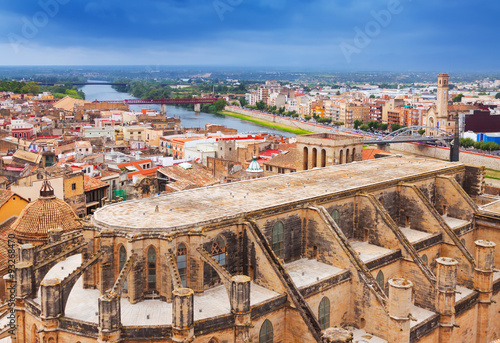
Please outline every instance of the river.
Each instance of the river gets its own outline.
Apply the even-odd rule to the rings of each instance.
[[[223,125],[229,128],[237,129],[239,133],[248,132],[266,132],[281,135],[285,137],[289,137],[294,136],[294,134],[273,129],[236,118],[222,115],[202,112],[198,114],[185,108],[176,106],[167,106],[167,115],[181,118],[181,125],[186,128],[199,127],[204,127],[207,123]],[[80,88],[85,94],[86,100],[92,101],[96,100],[103,101],[107,100],[111,101],[116,100],[132,99],[133,97],[127,93],[118,92],[109,85],[87,85]],[[160,105],[131,105],[130,110],[140,111],[141,108],[147,108],[160,111]],[[99,82],[93,79],[92,82]]]

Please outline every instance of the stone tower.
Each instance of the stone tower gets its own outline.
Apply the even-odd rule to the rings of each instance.
[[[440,119],[448,119],[448,112],[449,90],[449,75],[442,73],[438,75],[437,102],[437,111],[438,123]]]

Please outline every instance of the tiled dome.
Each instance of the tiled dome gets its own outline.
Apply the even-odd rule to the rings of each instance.
[[[23,209],[18,218],[11,226],[16,238],[24,242],[42,243],[47,241],[48,231],[51,229],[61,228],[65,232],[76,230],[82,227],[73,209],[65,201],[55,198],[54,191],[49,182],[45,180],[40,191],[40,198],[29,204]]]
[[[257,158],[258,157],[254,156],[252,161],[249,165],[249,166],[246,170],[247,172],[254,173],[262,173],[263,171],[263,170],[257,160]]]

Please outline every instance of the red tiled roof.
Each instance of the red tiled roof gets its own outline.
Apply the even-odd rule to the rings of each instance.
[[[142,169],[139,164],[140,163],[152,163],[151,159],[146,159],[144,160],[136,161],[120,164],[116,165],[119,167],[117,168],[123,168],[129,166],[133,166],[139,169],[139,170],[143,170]]]
[[[363,161],[368,160],[375,159],[375,155],[381,153],[387,154],[391,154],[392,153],[383,150],[375,149],[363,149],[362,154],[362,159]]]
[[[138,175],[140,175],[146,177],[154,175],[156,175],[156,171],[160,168],[158,167],[157,167],[149,169],[136,171],[134,172],[128,173],[128,179],[131,180],[133,179],[133,176]]]
[[[268,159],[273,157],[273,154],[280,154],[281,152],[281,150],[271,149],[264,151],[259,154],[260,159],[261,158]]]
[[[106,187],[110,186],[108,184],[93,177],[89,177],[88,175],[84,175],[84,186],[85,192],[86,192],[97,189]]]
[[[296,170],[296,164],[298,156],[297,154],[297,150],[295,149],[291,149],[285,154],[281,154],[269,160],[264,162],[264,165],[269,165],[288,169],[295,170]]]

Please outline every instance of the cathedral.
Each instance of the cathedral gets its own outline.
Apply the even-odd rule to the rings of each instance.
[[[107,205],[81,221],[65,203],[55,197],[49,183],[45,182],[39,199],[25,208],[11,229],[19,242],[15,273],[4,276],[6,288],[15,288],[14,310],[16,324],[11,332],[5,315],[0,316],[0,342],[31,343],[162,342],[229,343],[347,342],[370,343],[489,343],[500,338],[500,271],[494,266],[500,259],[500,198],[484,194],[484,168],[449,162],[394,156],[196,189]],[[10,310],[3,305],[1,314]]]

